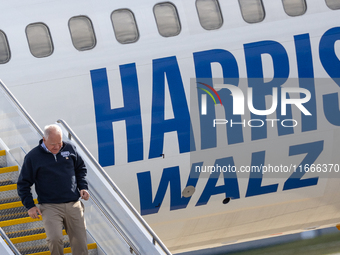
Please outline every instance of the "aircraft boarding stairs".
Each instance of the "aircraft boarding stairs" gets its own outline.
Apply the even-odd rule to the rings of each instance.
[[[46,241],[46,237],[41,218],[33,220],[28,215],[17,194],[16,183],[25,154],[37,145],[42,136],[42,132],[36,124],[4,84],[0,80],[0,236],[0,255],[12,254],[21,255],[31,254],[44,255],[50,254]],[[161,241],[117,187],[70,128],[63,120],[58,121],[64,133],[64,141],[68,140],[75,144],[79,153],[85,161],[88,171],[89,192],[91,196],[88,201],[84,201],[88,243],[89,255],[113,255],[136,254],[140,255],[171,254]],[[66,232],[64,230],[64,254],[71,254],[71,249]],[[32,192],[37,203],[35,191],[32,187]]]

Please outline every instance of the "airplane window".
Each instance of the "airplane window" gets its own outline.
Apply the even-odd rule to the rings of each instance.
[[[154,8],[154,14],[159,32],[161,36],[168,37],[175,36],[179,34],[181,30],[181,27],[178,14],[176,8],[172,3],[166,2],[164,3],[160,3],[155,5]]]
[[[306,11],[306,4],[305,0],[282,0],[285,12],[290,16],[296,16],[303,15]]]
[[[48,27],[45,24],[41,23],[35,23],[28,25],[26,28],[26,33],[29,45],[30,50],[32,55],[38,58],[46,57],[51,55],[53,52],[53,46],[52,41]]]
[[[69,27],[73,44],[76,49],[80,51],[90,50],[90,49],[94,48],[96,44],[96,40],[91,20],[87,17],[83,16],[78,16],[76,17],[72,17],[69,21]]]
[[[242,15],[244,20],[249,23],[255,23],[260,22],[264,19],[265,15],[264,9],[263,5],[262,0],[239,0],[239,2],[241,10]]]
[[[8,43],[7,38],[4,32],[0,31],[0,64],[3,64],[8,62],[10,58],[10,52]]]
[[[209,30],[217,29],[221,27],[223,23],[223,20],[222,15],[218,1],[219,0],[196,0],[196,7],[197,9],[200,22],[201,25],[204,29]]]
[[[111,14],[111,19],[113,27],[117,41],[123,44],[132,43],[137,41],[139,37],[139,33],[138,31],[136,22],[133,14],[130,10],[124,9],[120,9],[115,11]]]
[[[329,8],[334,10],[339,9],[340,9],[340,0],[326,0],[326,3]]]

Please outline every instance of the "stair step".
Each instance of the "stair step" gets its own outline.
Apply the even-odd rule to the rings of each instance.
[[[38,240],[44,239],[46,238],[46,234],[43,228],[44,233],[34,234],[23,236],[19,237],[11,238],[12,243],[14,244],[26,242]],[[67,235],[66,231],[64,230],[63,229],[63,234],[64,236]]]
[[[39,233],[39,229],[41,228],[44,229],[43,223],[42,219],[41,221],[36,221],[18,224],[19,225],[9,225],[5,227],[2,227],[3,231],[11,238],[18,237],[26,235],[42,233],[41,230]]]
[[[21,204],[21,200],[20,198],[16,193],[16,196],[9,196],[5,198],[0,199],[0,204],[1,206],[6,204],[10,204],[20,202]],[[3,196],[3,194],[0,195]]]
[[[0,186],[0,205],[2,205],[8,203],[16,202],[21,201],[21,200],[18,195],[17,189],[16,188],[16,184],[11,184],[13,185]]]
[[[2,181],[0,181],[0,186],[5,186],[13,184],[14,184],[16,183],[11,180],[7,180],[9,179]]]
[[[15,245],[18,250],[22,255],[33,254],[37,253],[38,254],[42,252],[49,252],[49,251],[46,239],[39,239],[41,240],[37,240],[21,243],[19,243],[15,244]],[[64,241],[63,239],[64,247],[65,248],[71,247],[67,236],[64,236]]]
[[[0,150],[0,168],[6,167],[7,165],[6,155],[6,151],[4,150]]]
[[[41,252],[28,254],[26,255],[48,255],[52,254],[48,251],[43,251],[45,252]],[[97,245],[96,243],[92,243],[87,245],[88,246],[88,250],[92,250],[97,249]],[[64,254],[72,253],[71,252],[71,248],[69,247],[65,248],[64,249]]]
[[[1,203],[0,201],[0,211],[3,210],[13,208],[23,207],[23,205],[21,201],[17,201],[15,202]],[[34,199],[34,203],[37,204],[38,202],[38,200],[36,199]]]
[[[14,190],[18,189],[17,188],[17,184],[10,184],[12,185],[0,186],[0,192]]]
[[[27,217],[16,219],[4,221],[0,222],[0,226],[1,228],[9,226],[13,226],[14,225],[27,223],[39,221],[42,221],[42,219],[40,215],[38,219],[33,219],[29,217]]]
[[[45,229],[43,227],[39,227],[37,228],[29,229],[15,230],[17,231],[7,232],[6,234],[10,239],[33,235],[44,233],[45,233]]]
[[[48,249],[47,245],[37,245],[39,246],[28,247],[23,249],[19,249],[19,251],[21,255],[36,254],[44,254],[45,251],[45,253],[45,254],[49,254],[51,253],[47,253],[46,252],[49,252]]]
[[[12,208],[1,210],[0,211],[0,221],[5,221],[13,219],[23,218],[28,216],[27,210],[26,208],[22,206],[23,207]]]
[[[0,168],[0,174],[11,172],[15,172],[18,171],[19,167],[18,169],[18,166],[7,166],[9,167],[4,167]]]
[[[19,175],[18,167],[16,166],[12,166],[14,167],[8,167],[0,168],[0,187],[3,186],[11,185],[17,183],[17,182]],[[3,197],[2,194],[1,197]]]

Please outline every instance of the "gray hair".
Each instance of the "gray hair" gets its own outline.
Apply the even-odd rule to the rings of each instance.
[[[47,139],[48,139],[49,134],[50,136],[51,131],[55,131],[56,133],[60,133],[62,137],[62,129],[56,124],[50,124],[52,125],[48,125],[44,127],[44,138]]]

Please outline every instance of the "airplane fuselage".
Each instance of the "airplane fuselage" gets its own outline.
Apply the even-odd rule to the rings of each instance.
[[[340,163],[339,159],[340,125],[339,95],[340,77],[340,41],[339,10],[331,10],[323,0],[307,1],[307,12],[294,18],[286,14],[281,1],[264,0],[265,17],[262,22],[248,23],[243,19],[238,1],[219,1],[224,24],[218,29],[206,30],[201,26],[194,1],[175,0],[171,2],[176,8],[181,26],[178,35],[166,37],[159,34],[153,12],[156,2],[152,0],[140,1],[21,1],[15,0],[2,6],[0,28],[6,35],[10,51],[10,60],[0,65],[0,77],[38,124],[43,126],[64,118],[114,181],[169,248],[174,252],[210,247],[310,229],[335,225],[340,222],[340,199],[336,195],[340,190]],[[53,53],[45,57],[34,57],[29,48],[25,31],[27,25],[39,22],[48,26],[53,44]],[[133,13],[138,29],[139,39],[131,43],[120,43],[116,38],[110,17],[114,10],[128,9]],[[68,20],[80,16],[88,17],[92,22],[96,43],[92,49],[81,51],[75,48],[70,35]],[[221,83],[238,87],[244,96],[244,111],[235,114],[235,95],[225,88],[217,88]],[[310,97],[300,104],[306,94],[289,92],[284,93],[287,88],[304,89]],[[208,87],[200,86],[200,82],[216,88],[216,94],[207,95]],[[275,98],[277,104],[268,112]],[[191,193],[185,196],[186,186]],[[207,112],[202,115],[202,104]],[[252,96],[247,95],[252,87]]]

